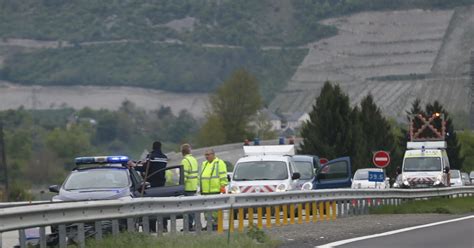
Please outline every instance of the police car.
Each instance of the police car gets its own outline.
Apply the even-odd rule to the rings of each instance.
[[[93,157],[79,157],[75,159],[76,168],[73,169],[61,186],[57,185],[53,185],[49,187],[50,192],[59,193],[53,197],[52,201],[70,201],[93,200],[122,199],[136,197],[154,197],[175,196],[184,195],[184,179],[182,166],[172,166],[163,169],[173,171],[179,171],[175,174],[182,175],[173,183],[167,183],[167,187],[149,187],[148,183],[144,182],[143,177],[133,168],[128,168],[127,163],[130,159],[126,156],[95,156]],[[143,195],[141,191],[145,187]]]
[[[234,194],[245,193],[261,193],[282,192],[302,189],[298,185],[298,181],[301,175],[295,167],[291,155],[294,155],[294,145],[279,145],[277,146],[244,146],[244,151],[245,157],[239,159],[234,168],[231,181],[229,185],[230,193]],[[309,183],[304,186],[308,190],[312,188],[312,184]]]

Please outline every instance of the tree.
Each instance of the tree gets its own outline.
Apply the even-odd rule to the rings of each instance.
[[[244,140],[246,136],[248,124],[252,117],[261,106],[261,97],[259,91],[259,87],[256,78],[243,69],[239,69],[232,74],[230,78],[225,81],[210,97],[211,110],[208,116],[207,122],[203,131],[213,131],[217,132],[217,130],[208,130],[205,128],[212,126],[221,126],[224,137],[223,142],[236,142]],[[219,124],[208,123],[211,121],[215,121],[219,119]],[[204,135],[212,139],[212,134],[208,134]],[[219,143],[211,142],[217,144]]]
[[[357,123],[357,110],[351,109],[348,96],[342,93],[341,88],[337,85],[333,86],[330,82],[326,82],[323,87],[320,95],[316,100],[311,112],[309,113],[310,119],[304,123],[301,132],[303,139],[299,152],[305,154],[313,154],[332,159],[343,156],[350,156],[352,160],[358,164],[360,159],[357,142],[362,142],[360,136],[360,127]]]
[[[372,152],[379,150],[383,150],[389,152],[393,157],[396,147],[395,138],[391,129],[391,125],[382,114],[380,110],[374,102],[372,95],[368,94],[360,103],[361,107],[359,114],[359,121],[361,126],[366,147],[365,146],[363,157],[363,163],[366,166],[372,166]],[[388,168],[394,171],[393,165]]]

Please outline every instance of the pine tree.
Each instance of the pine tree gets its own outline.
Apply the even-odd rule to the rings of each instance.
[[[312,110],[309,114],[310,118],[302,127],[301,135],[303,139],[299,152],[305,154],[310,154],[317,155],[331,159],[337,158],[343,156],[350,156],[354,161],[354,141],[357,140],[357,128],[353,128],[353,123],[357,118],[350,106],[348,96],[344,94],[338,85],[333,86],[330,82],[326,82],[323,87],[320,94],[312,108]]]
[[[380,110],[374,102],[372,95],[368,94],[360,103],[361,107],[359,114],[359,122],[362,129],[362,135],[365,142],[365,147],[363,157],[362,159],[364,168],[373,166],[372,160],[373,152],[380,150],[388,151],[393,157],[396,147],[395,138],[391,130],[391,125],[382,114]],[[394,170],[392,164],[389,168]]]

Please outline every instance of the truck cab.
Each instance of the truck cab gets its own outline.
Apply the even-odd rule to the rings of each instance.
[[[415,188],[438,187],[444,187],[449,186],[448,179],[448,174],[450,166],[446,150],[446,141],[418,141],[416,142],[408,142],[406,151],[403,160],[402,171],[400,181],[398,186],[402,188]]]
[[[281,192],[297,190],[301,189],[298,184],[301,175],[296,169],[291,156],[294,155],[294,145],[280,145],[276,146],[244,146],[244,151],[245,157],[239,159],[235,165],[232,175],[232,179],[229,186],[229,192],[233,194],[246,193],[262,193]],[[307,183],[304,188],[311,189],[311,183]]]

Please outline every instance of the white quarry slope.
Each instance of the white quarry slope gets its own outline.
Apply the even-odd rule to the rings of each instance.
[[[405,110],[409,109],[414,99],[418,97],[424,102],[439,100],[451,111],[468,111],[469,107],[468,75],[469,47],[473,45],[472,39],[467,39],[465,34],[474,31],[473,19],[474,13],[472,7],[455,10],[435,11],[414,10],[387,12],[367,12],[345,17],[324,20],[324,23],[334,25],[339,29],[339,35],[310,44],[310,51],[299,67],[286,88],[271,102],[270,109],[284,112],[309,111],[325,80],[336,81],[349,96],[352,105],[358,104],[362,98],[371,92],[377,104],[385,114],[400,120],[405,119]],[[399,77],[398,80],[387,80],[382,77]],[[464,56],[457,56],[462,52]]]

